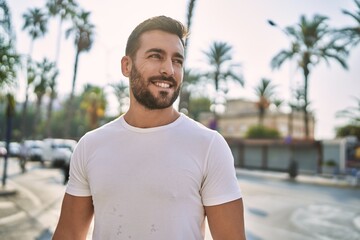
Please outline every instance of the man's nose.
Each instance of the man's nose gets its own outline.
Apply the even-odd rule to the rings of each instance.
[[[160,71],[161,75],[169,76],[173,76],[174,74],[174,70],[173,63],[171,59],[167,59],[169,60],[165,60],[162,62]]]

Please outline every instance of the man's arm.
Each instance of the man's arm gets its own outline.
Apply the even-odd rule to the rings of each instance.
[[[243,206],[242,198],[237,200],[222,204],[213,206],[205,206],[205,210],[208,220],[210,230],[213,240],[246,240],[245,233],[244,221]]]
[[[93,208],[92,197],[77,197],[66,193],[63,200],[61,212],[58,224],[53,237],[53,240],[68,240],[72,239],[85,240],[87,235],[90,224],[92,220],[93,214],[94,209]]]

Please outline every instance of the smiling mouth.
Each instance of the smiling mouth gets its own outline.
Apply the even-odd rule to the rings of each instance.
[[[172,87],[172,84],[171,84],[167,82],[151,82],[156,86],[162,88],[168,89]]]

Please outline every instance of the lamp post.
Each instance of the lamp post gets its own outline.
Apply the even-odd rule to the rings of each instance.
[[[285,143],[289,145],[290,155],[289,157],[288,172],[290,179],[294,179],[297,177],[298,173],[298,163],[294,157],[294,148],[292,140],[292,135],[293,135],[292,131],[293,127],[292,125],[293,119],[293,109],[291,105],[290,104],[291,110],[289,119],[290,123],[288,125],[288,135],[285,140]],[[278,24],[273,21],[269,19],[267,21],[270,26],[275,27],[282,31],[290,40],[291,45],[292,41],[288,32],[282,28],[278,26]],[[292,90],[291,85],[291,77],[289,77],[289,82],[290,94]]]

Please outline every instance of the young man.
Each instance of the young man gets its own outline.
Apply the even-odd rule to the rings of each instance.
[[[74,240],[85,239],[91,222],[94,215],[93,240],[114,239],[159,240],[195,240],[204,239],[204,222],[206,216],[213,239],[228,240],[245,240],[243,213],[243,205],[240,191],[234,170],[232,154],[224,139],[216,132],[202,126],[174,109],[172,105],[178,96],[183,78],[184,47],[185,27],[179,22],[163,15],[146,20],[134,29],[127,42],[126,53],[121,62],[122,73],[130,80],[130,108],[123,116],[85,135],[79,142],[73,154],[70,167],[70,177],[63,202],[60,218],[53,240]]]

